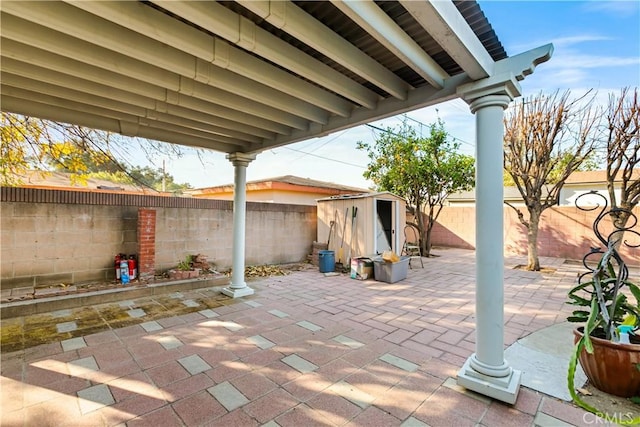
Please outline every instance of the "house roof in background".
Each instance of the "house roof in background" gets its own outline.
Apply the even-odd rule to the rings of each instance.
[[[22,182],[17,186],[24,187],[48,189],[46,188],[64,189],[80,191],[131,192],[149,194],[160,194],[157,190],[130,184],[117,183],[108,180],[93,178],[88,178],[85,180],[73,180],[72,174],[63,172],[46,172],[32,170],[34,171],[28,171],[23,175],[15,176]]]
[[[330,194],[341,193],[368,193],[369,190],[345,185],[299,177],[291,175],[282,176],[250,181],[247,184],[247,191],[274,190],[283,190]],[[233,192],[234,184],[226,184],[224,185],[194,189],[187,192],[195,195],[202,194],[209,194]]]
[[[565,185],[571,186],[573,185],[606,184],[606,170],[598,170],[596,171],[577,171],[572,173],[565,182]],[[475,201],[475,188],[473,190],[452,194],[447,198],[450,200],[459,202],[464,201]],[[504,186],[504,201],[522,200],[522,196],[516,186]],[[632,176],[632,179],[636,179],[640,178],[640,169],[634,169]],[[621,182],[621,178],[619,175],[616,182]],[[552,186],[547,186],[544,188],[549,188]]]
[[[565,182],[567,184],[580,184],[601,183],[605,183],[607,180],[606,174],[606,170],[597,170],[595,171],[577,171],[572,173]],[[636,179],[640,178],[640,169],[634,169],[632,175],[632,179]],[[617,177],[616,182],[622,181],[620,174]]]
[[[475,189],[471,189],[473,190],[455,193],[448,196],[447,199],[458,202],[467,201],[475,201],[476,198]],[[513,186],[505,186],[503,191],[504,191],[503,197],[505,201],[515,201],[522,200],[522,196],[519,191],[517,187]]]

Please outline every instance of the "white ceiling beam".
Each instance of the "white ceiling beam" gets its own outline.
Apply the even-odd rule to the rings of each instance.
[[[235,0],[245,7],[258,15],[274,26],[288,33],[309,46],[398,99],[405,99],[411,87],[400,78],[331,30],[288,0],[264,1],[242,0]],[[232,27],[229,31],[229,37],[233,37],[236,30]],[[276,55],[279,49],[275,46],[270,49]],[[270,44],[286,44],[277,39]],[[256,35],[265,30],[256,28]]]
[[[10,87],[22,89],[37,93],[68,99],[72,101],[88,104],[92,104],[96,106],[121,112],[129,115],[140,116],[145,116],[147,109],[139,104],[123,102],[119,100],[110,99],[77,90],[73,86],[63,85],[57,85],[28,78],[23,75],[12,74],[3,70],[2,79],[2,84]]]
[[[240,47],[287,69],[324,87],[342,93],[340,86],[360,91],[359,103],[370,108],[374,108],[379,97],[373,92],[359,85],[355,86],[353,81],[325,64],[308,55],[259,27],[244,17],[238,17],[234,12],[215,2],[174,1],[168,2],[156,1],[158,5],[201,26]],[[368,57],[366,63],[359,63],[367,56],[351,45],[353,58],[348,63],[355,66],[363,74],[358,74],[397,97],[405,97],[409,87],[405,82]],[[325,54],[333,49],[344,48],[345,42],[339,36],[322,31],[314,33],[312,47],[316,48],[322,43],[322,49],[316,49]],[[306,18],[302,25],[318,29],[319,25],[317,21],[305,14]],[[327,46],[324,37],[342,41],[339,46],[332,44]],[[339,54],[334,52],[333,56],[348,56],[344,52]],[[352,99],[354,95],[344,94],[347,98]],[[252,4],[245,4],[250,10]],[[287,32],[291,28],[281,28]],[[296,7],[292,11],[301,11]],[[288,2],[281,3],[286,6]],[[308,40],[302,40],[307,44]]]
[[[84,111],[71,110],[58,106],[54,106],[23,98],[18,98],[1,93],[0,98],[4,110],[19,114],[35,116],[44,119],[69,123],[96,129],[119,133],[128,136],[145,138],[183,145],[201,147],[224,152],[231,152],[242,151],[245,147],[223,143],[156,128],[142,126],[138,123],[134,123]]]
[[[165,88],[171,92],[176,92],[195,97],[227,107],[235,110],[244,112],[295,128],[302,129],[307,128],[307,121],[302,117],[272,107],[254,100],[195,81],[159,68],[152,65],[85,42],[43,27],[38,26],[9,15],[2,14],[2,36],[12,40],[16,40],[49,52],[53,52],[70,59],[79,61]],[[269,100],[269,94],[262,94],[255,97],[263,96],[265,102]],[[77,71],[69,69],[70,74],[79,74],[82,69]],[[229,90],[233,88],[231,80],[227,86]],[[280,93],[274,93],[270,95],[277,97]],[[235,92],[245,91],[244,87]],[[239,80],[236,84],[243,84]],[[272,104],[278,103],[274,99]]]
[[[333,4],[368,33],[404,62],[434,87],[443,88],[444,80],[450,76],[401,28],[379,7],[374,2],[360,1],[331,0]]]
[[[55,75],[32,67],[38,67],[64,74],[74,76],[81,80],[86,80],[153,99],[158,110],[164,112],[181,108],[197,111],[204,115],[209,115],[209,122],[241,131],[251,133],[251,129],[257,129],[253,133],[257,135],[264,136],[263,132],[287,134],[291,131],[289,127],[262,117],[196,98],[191,97],[121,74],[114,73],[104,68],[97,67],[8,39],[2,38],[0,42],[3,59],[0,63],[2,70],[28,75],[36,79],[43,79],[54,84],[58,81]]]
[[[102,18],[185,52],[218,66],[278,90],[286,87],[286,92],[290,95],[323,108],[335,114],[347,116],[352,108],[350,103],[277,67],[270,65],[235,47],[229,45],[226,41],[208,34],[173,18],[168,15],[139,2],[117,2],[69,1],[69,3],[85,11]],[[341,85],[333,83],[335,89],[339,89],[341,94],[359,103],[365,102],[362,94],[354,95],[350,92],[369,90],[348,79]],[[345,77],[332,70],[337,76]]]
[[[113,58],[109,62],[119,62],[118,57],[127,58],[133,64],[143,64],[172,74],[171,78],[179,80],[179,85],[192,81],[197,85],[227,92],[243,98],[252,103],[259,103],[305,119],[322,123],[327,122],[329,114],[324,110],[311,104],[242,76],[223,69],[166,45],[62,3],[52,2],[44,2],[33,8],[30,3],[16,2],[8,2],[10,8],[3,5],[3,35],[8,21],[14,32],[16,23],[26,27],[29,20],[35,33],[30,38],[41,37],[47,33],[44,27],[51,28],[54,45],[65,43],[72,50],[84,45],[85,59],[77,56],[81,53],[76,51],[76,57],[85,62],[92,61],[99,57]],[[14,14],[10,20],[4,13]]]
[[[95,103],[88,104],[72,100],[72,96],[66,97],[51,96],[43,93],[5,85],[4,81],[0,86],[2,90],[2,95],[9,97],[32,100],[44,105],[48,105],[53,109],[60,108],[66,111],[84,112],[90,114],[118,120],[119,122],[126,123],[129,127],[133,125],[140,127],[168,130],[175,133],[223,144],[229,148],[242,149],[256,145],[255,143],[235,139],[222,135],[215,134],[195,129],[177,125],[149,120],[145,117],[138,116],[126,113],[110,108],[114,105],[112,101],[107,107],[102,107]]]
[[[424,1],[398,0],[402,5],[413,17],[432,37],[459,65],[472,79],[476,80],[487,77],[493,74],[494,61],[489,54],[452,1]]]
[[[140,106],[144,103],[129,103],[123,101],[128,97],[126,93],[112,94],[105,92],[112,97],[104,97],[95,93],[89,93],[77,90],[74,82],[68,81],[63,85],[56,85],[35,80],[20,75],[4,72],[2,76],[2,84],[8,87],[23,89],[33,92],[69,100],[85,104],[92,104],[96,106],[136,116],[141,120],[153,120],[159,123],[166,122],[170,124],[207,132],[251,143],[260,143],[262,138],[189,118],[171,115]],[[146,103],[154,104],[152,100],[142,100]],[[138,99],[143,97],[135,97]]]

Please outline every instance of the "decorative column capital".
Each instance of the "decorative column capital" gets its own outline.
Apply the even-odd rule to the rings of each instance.
[[[227,159],[232,162],[233,166],[237,167],[238,166],[242,166],[247,167],[252,161],[256,159],[256,154],[251,154],[239,152],[231,153],[226,156]]]
[[[473,113],[480,108],[491,106],[501,106],[504,110],[510,101],[523,94],[519,83],[528,75],[532,74],[536,66],[547,61],[551,58],[554,49],[552,44],[547,44],[520,54],[500,60],[495,63],[492,75],[487,78],[459,86],[456,93],[469,104]]]
[[[492,76],[491,77],[459,86],[457,90],[458,95],[470,105],[473,114],[480,108],[493,105],[500,106],[505,109],[512,100],[521,95],[521,87],[515,76],[511,74]]]

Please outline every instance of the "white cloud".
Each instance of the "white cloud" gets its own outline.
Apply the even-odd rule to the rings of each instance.
[[[596,0],[585,2],[583,7],[585,11],[597,13],[608,13],[615,16],[637,14],[640,4],[635,0],[609,0],[607,1]]]
[[[519,43],[508,46],[507,50],[513,54],[524,52],[549,43],[553,44],[555,49],[564,48],[570,48],[581,44],[594,42],[611,41],[615,39],[598,34],[593,34],[585,33],[566,36],[550,37],[530,39],[523,43]]]

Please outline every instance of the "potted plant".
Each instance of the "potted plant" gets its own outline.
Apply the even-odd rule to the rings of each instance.
[[[638,238],[640,233],[631,229],[637,224],[637,217],[629,211],[631,227],[617,227],[605,237],[600,228],[602,220],[613,211],[607,208],[607,199],[596,191],[581,195],[578,199],[587,194],[601,196],[604,200],[604,206],[594,222],[593,227],[594,234],[606,249],[594,248],[583,258],[583,265],[588,270],[578,278],[578,284],[568,292],[569,303],[579,307],[566,319],[571,322],[580,322],[584,325],[574,330],[575,342],[574,350],[569,365],[568,385],[572,398],[583,408],[603,416],[599,411],[582,401],[575,391],[574,376],[578,360],[590,382],[598,389],[617,396],[628,397],[640,395],[640,287],[628,280],[629,274],[628,268],[617,250],[617,245],[638,246],[629,244],[627,239],[621,241],[622,234],[626,232]],[[590,208],[581,207],[576,199],[576,206],[582,210],[597,210],[600,205]]]

